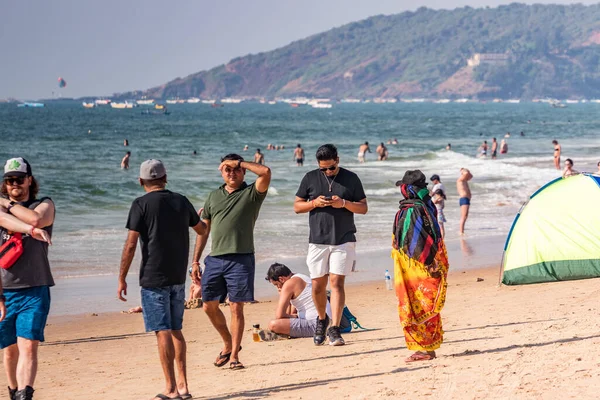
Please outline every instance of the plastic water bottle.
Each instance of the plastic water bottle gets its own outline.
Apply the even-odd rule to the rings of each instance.
[[[393,288],[391,277],[391,276],[388,270],[386,268],[385,273],[385,279],[386,289],[388,290],[392,290]]]

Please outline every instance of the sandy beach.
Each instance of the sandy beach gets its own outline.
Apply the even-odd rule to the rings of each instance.
[[[300,339],[254,344],[250,332],[251,324],[260,323],[264,327],[274,312],[275,303],[269,299],[247,306],[246,330],[241,357],[247,368],[241,371],[218,369],[211,364],[220,350],[221,343],[202,310],[188,310],[185,315],[184,333],[188,342],[188,370],[191,393],[198,399],[270,398],[284,399],[331,398],[367,399],[380,398],[501,399],[596,398],[600,384],[599,359],[599,323],[594,321],[599,307],[594,300],[600,292],[597,279],[515,287],[497,287],[498,268],[450,272],[447,304],[443,312],[445,342],[438,352],[438,358],[429,362],[405,364],[404,358],[410,354],[406,348],[398,321],[394,291],[386,291],[383,282],[349,285],[347,303],[364,327],[373,329],[344,335],[348,345],[342,347],[314,346],[311,339]],[[41,348],[36,398],[95,399],[148,399],[163,389],[163,381],[153,334],[144,334],[142,316],[116,313],[51,317],[46,331],[47,341]],[[7,387],[2,373],[0,387]]]

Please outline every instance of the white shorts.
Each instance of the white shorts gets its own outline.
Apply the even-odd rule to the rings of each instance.
[[[319,278],[331,273],[344,276],[350,273],[355,259],[355,242],[349,242],[339,245],[330,245],[314,244],[310,243],[306,260],[311,279]]]

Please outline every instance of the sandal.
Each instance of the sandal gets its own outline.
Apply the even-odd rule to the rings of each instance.
[[[231,355],[231,352],[224,354],[223,355],[221,351],[218,356],[217,359],[213,364],[216,367],[221,367],[228,363],[230,359]],[[239,351],[243,350],[242,349],[242,347],[240,345]]]
[[[243,369],[245,368],[243,364],[239,361],[232,361],[230,364],[230,369],[233,370],[238,370]]]
[[[181,394],[179,395],[182,400],[189,400],[193,399],[193,395],[192,395],[189,393],[185,394]]]
[[[158,398],[162,400],[182,400],[182,397],[180,396],[173,397],[169,397],[161,393],[158,394],[154,396],[154,398]]]
[[[422,353],[418,352],[413,354],[407,358],[405,360],[406,363],[410,363],[420,361],[427,361],[432,360],[436,357],[427,353]]]

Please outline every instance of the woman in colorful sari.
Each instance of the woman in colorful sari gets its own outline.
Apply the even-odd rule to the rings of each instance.
[[[437,214],[435,206],[432,202],[427,189],[426,177],[420,170],[406,172],[402,180],[395,183],[400,187],[404,200],[400,201],[400,209],[396,215],[394,223],[392,256],[395,266],[395,288],[398,301],[399,315],[408,349],[415,352],[404,361],[409,362],[430,360],[436,357],[436,351],[443,342],[443,333],[440,313],[445,301],[448,267],[447,254],[437,221]]]

